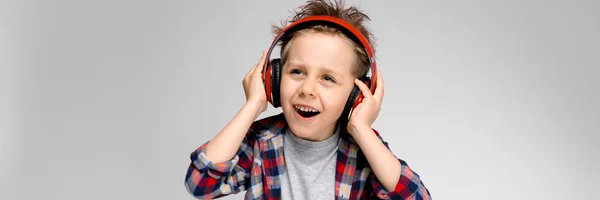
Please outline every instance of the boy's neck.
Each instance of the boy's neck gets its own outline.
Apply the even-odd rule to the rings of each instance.
[[[333,130],[327,131],[327,134],[317,133],[313,134],[316,136],[320,136],[321,137],[309,138],[301,137],[292,132],[291,129],[290,130],[288,126],[289,133],[293,134],[295,137],[300,139],[312,142],[320,142],[328,139],[335,135],[335,134],[339,132],[337,124],[333,128]]]

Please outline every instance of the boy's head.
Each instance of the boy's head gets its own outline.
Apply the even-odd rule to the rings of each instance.
[[[323,25],[316,25],[285,34],[280,40],[281,50],[281,64],[280,103],[289,126],[295,135],[304,139],[318,141],[326,139],[332,134],[343,111],[349,96],[354,86],[355,79],[366,75],[370,68],[368,56],[361,45],[356,43],[339,29],[331,26]],[[372,35],[363,23],[371,19],[355,7],[345,8],[343,2],[308,1],[305,5],[301,6],[290,21],[291,23],[306,17],[321,15],[336,17],[350,23],[364,35],[371,46],[373,46]],[[286,27],[282,23],[282,26],[273,26],[273,32],[277,35]]]

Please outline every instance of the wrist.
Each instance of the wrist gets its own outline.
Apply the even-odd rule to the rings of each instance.
[[[248,101],[244,104],[242,109],[247,110],[251,113],[255,114],[254,115],[254,119],[258,118],[258,117],[263,111],[261,107],[263,103],[257,100],[251,100],[249,101]]]
[[[355,129],[353,133],[350,133],[350,135],[354,138],[358,145],[362,148],[369,143],[373,141],[376,136],[375,132],[370,128],[372,127],[364,126],[360,126]]]
[[[360,134],[362,133],[369,132],[371,131],[371,127],[367,125],[354,125],[351,127],[349,127],[348,132],[352,135]]]

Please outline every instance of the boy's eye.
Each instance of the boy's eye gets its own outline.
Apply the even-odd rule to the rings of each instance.
[[[293,69],[289,71],[291,72],[289,73],[294,74],[300,74],[303,72],[298,69]]]
[[[332,76],[326,75],[323,77],[324,80],[333,82],[334,84],[336,82],[334,78]]]

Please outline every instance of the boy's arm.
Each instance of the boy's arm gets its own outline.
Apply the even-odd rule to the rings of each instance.
[[[239,112],[234,117],[207,145],[207,152],[209,159],[213,162],[218,163],[229,160],[233,157],[247,132],[253,122],[260,114],[266,110],[267,104],[267,99],[265,90],[263,85],[262,74],[266,57],[266,52],[263,50],[259,62],[252,67],[242,81],[246,97],[246,102]]]
[[[260,102],[247,102],[228,124],[211,140],[207,144],[206,148],[208,159],[214,163],[219,163],[231,160],[240,146],[250,127],[260,112]]]
[[[253,158],[253,148],[255,141],[253,130],[250,126],[252,125],[254,118],[246,115],[253,115],[251,106],[245,105],[223,130],[211,140],[203,144],[193,152],[190,157],[191,161],[186,174],[185,184],[189,193],[198,198],[215,198],[231,194],[235,194],[248,188],[250,174]]]
[[[375,92],[371,94],[370,89],[361,81],[355,78],[355,83],[360,89],[364,97],[362,101],[352,112],[350,120],[347,126],[347,129],[362,150],[367,160],[373,171],[370,178],[377,197],[383,199],[387,198],[414,199],[430,199],[428,191],[420,180],[418,175],[411,170],[405,162],[397,158],[390,150],[388,146],[371,126],[377,117],[383,100],[384,92],[384,83],[380,69],[377,72],[377,80]]]
[[[186,188],[191,195],[199,199],[211,199],[238,193],[245,190],[249,187],[250,174],[253,160],[253,139],[250,134],[243,141],[236,155],[231,160],[219,163],[211,162],[207,157],[206,147],[208,143],[204,144],[191,154],[191,162],[186,173],[185,184]]]
[[[262,71],[266,57],[266,52],[263,51],[260,61],[252,67],[243,79],[243,84],[246,97],[246,102],[240,110],[232,119],[213,139],[199,147],[191,156],[192,161],[188,169],[185,183],[189,193],[198,198],[214,198],[241,191],[248,188],[248,183],[253,156],[254,134],[247,134],[252,131],[251,126],[257,117],[266,110],[267,104],[266,95],[262,79]]]
[[[427,200],[431,198],[428,190],[420,179],[419,175],[412,170],[405,161],[397,158],[390,150],[388,145],[375,130],[369,128],[361,130],[369,133],[361,134],[356,134],[355,139],[363,152],[373,172],[369,176],[369,181],[374,193],[372,195],[382,199],[402,199]]]

